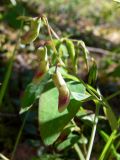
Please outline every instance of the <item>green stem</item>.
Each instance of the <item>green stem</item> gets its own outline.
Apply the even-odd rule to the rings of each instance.
[[[74,143],[74,148],[80,160],[85,160],[85,159],[80,148],[77,143],[75,145]]]
[[[100,105],[99,102],[96,106],[95,116],[94,119],[94,123],[92,129],[92,131],[89,144],[88,151],[87,155],[86,160],[90,160],[90,158],[92,150],[95,137],[96,130],[98,121],[98,118]]]
[[[43,17],[43,21],[44,21],[47,27],[48,33],[50,37],[50,39],[52,43],[52,47],[55,54],[56,55],[57,55],[57,51],[52,37],[51,30],[50,26],[49,25],[48,21],[46,17]]]
[[[57,34],[52,28],[49,24],[49,27],[55,38],[59,40],[60,38]]]
[[[78,144],[76,142],[74,145],[74,148],[80,160],[85,160],[84,156]],[[77,126],[74,120],[72,119],[71,121],[73,125],[77,127]],[[80,129],[80,128],[79,127],[79,129]]]
[[[120,94],[120,91],[118,91],[114,93],[106,98],[106,100],[109,100]]]
[[[120,141],[119,141],[116,146],[115,149],[116,147],[116,151],[120,146]]]
[[[2,106],[2,102],[6,91],[7,87],[10,77],[12,70],[14,60],[15,54],[16,56],[16,51],[18,47],[19,43],[20,36],[21,32],[21,28],[22,28],[23,23],[22,21],[21,26],[18,36],[18,40],[13,51],[13,53],[9,63],[8,66],[7,72],[6,72],[4,80],[1,87],[0,94],[0,108]]]
[[[13,54],[10,60],[7,71],[5,75],[4,82],[3,80],[2,86],[0,92],[0,108],[2,105],[3,97],[4,97],[7,86],[9,81],[12,70],[13,63],[15,54],[16,53],[16,49],[18,45],[18,41],[13,52]]]
[[[103,98],[103,97],[100,96],[102,95],[96,95],[88,86],[82,79],[79,79],[79,80],[86,88],[93,97],[102,105],[106,107],[108,107],[107,103],[106,102]],[[96,92],[97,92],[97,91],[96,90]]]
[[[13,160],[15,154],[19,141],[22,134],[22,132],[24,128],[25,123],[27,119],[29,111],[26,113],[26,114],[20,129],[15,143],[14,148],[12,153],[11,160]]]

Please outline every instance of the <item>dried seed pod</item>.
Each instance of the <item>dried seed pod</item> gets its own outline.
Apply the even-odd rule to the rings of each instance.
[[[31,23],[30,30],[23,35],[21,39],[21,43],[24,44],[28,44],[32,42],[38,37],[41,25],[41,19],[35,18],[33,18],[30,23]]]
[[[58,99],[58,111],[61,112],[65,110],[65,109],[68,105],[70,101],[70,92],[66,84],[66,83],[63,78],[60,72],[58,70],[55,74],[54,73],[52,78],[55,85],[58,89],[59,94]]]

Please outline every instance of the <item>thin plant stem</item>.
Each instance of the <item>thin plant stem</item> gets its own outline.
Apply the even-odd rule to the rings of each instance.
[[[60,39],[60,38],[57,34],[52,28],[49,24],[49,27],[51,31],[56,39]]]
[[[14,56],[15,58],[17,47],[18,49],[19,42],[21,31],[22,25],[23,27],[23,21],[21,24],[20,30],[18,34],[18,40],[13,51],[11,58],[9,62],[7,72],[6,72],[4,80],[1,87],[0,94],[0,108],[2,106],[2,102],[7,88],[10,77],[12,70],[14,60]]]
[[[13,160],[16,150],[20,140],[22,133],[22,132],[24,128],[24,126],[26,122],[29,112],[29,110],[26,114],[22,124],[19,131],[15,144],[13,150],[12,155],[10,160]]]
[[[115,148],[116,148],[116,151],[120,146],[120,141],[118,141],[118,142]]]
[[[80,160],[85,160],[84,156],[78,144],[76,142],[74,145],[74,148]],[[75,124],[76,128],[77,126],[74,120],[72,119],[71,121],[74,126]],[[79,127],[79,129],[80,129],[80,128]]]
[[[109,100],[120,94],[120,91],[118,91],[114,93],[107,97],[106,100]]]
[[[108,107],[107,103],[106,102],[103,98],[103,97],[100,96],[100,97],[94,93],[82,79],[79,79],[79,80],[86,88],[93,97],[97,100],[98,100],[100,104],[106,107]]]
[[[0,158],[2,158],[2,160],[10,160],[2,154],[0,152]]]
[[[87,151],[86,144],[84,142],[82,146],[83,147],[84,155],[86,156],[87,155]],[[82,136],[83,138],[83,133]]]
[[[7,86],[9,81],[12,70],[12,69],[14,58],[18,44],[18,40],[17,42],[13,52],[12,56],[8,65],[8,67],[7,71],[5,75],[4,82],[3,80],[2,86],[0,92],[0,108],[2,105],[3,97],[4,97]]]
[[[90,160],[92,150],[95,137],[98,120],[99,111],[100,105],[100,104],[99,102],[96,106],[95,116],[94,119],[94,123],[92,129],[92,131],[89,144],[88,149],[86,160]]]
[[[48,33],[50,37],[52,43],[52,47],[54,51],[54,52],[57,56],[57,51],[55,46],[53,40],[50,27],[48,21],[46,17],[43,17],[43,19],[47,27]]]
[[[77,143],[75,145],[74,143],[74,148],[80,160],[85,160],[84,155],[83,155],[81,150]]]

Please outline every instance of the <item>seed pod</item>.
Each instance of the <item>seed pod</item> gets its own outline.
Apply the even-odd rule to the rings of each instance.
[[[35,82],[40,82],[40,81],[48,70],[49,70],[49,64],[48,60],[47,51],[46,47],[40,47],[39,49],[38,47],[37,53],[39,53],[38,57],[39,55],[39,59],[40,63],[39,61],[40,65],[39,63],[39,69],[35,76],[33,80]]]
[[[89,73],[88,82],[89,84],[94,86],[97,79],[97,76],[98,72],[97,74],[98,70],[97,65],[93,57],[92,60],[92,66],[90,68]]]
[[[40,71],[44,73],[46,73],[48,71],[49,67],[48,59],[47,52],[47,48],[45,47],[39,47],[37,51],[37,53],[40,63],[39,68],[40,66]]]
[[[55,74],[54,73],[52,78],[55,85],[58,89],[62,86],[65,85],[66,85],[66,84],[60,72],[58,70]]]
[[[48,59],[47,52],[47,48],[45,47],[40,47],[38,48],[36,53],[40,62],[43,61],[47,61]]]
[[[61,112],[65,110],[68,105],[70,101],[70,92],[62,76],[60,72],[57,71],[53,76],[52,78],[55,85],[58,89],[59,94],[58,99],[58,111]]]
[[[75,60],[75,48],[73,42],[70,40],[66,39],[65,41],[68,52],[68,53],[73,64],[74,66]]]
[[[32,20],[31,20],[30,24],[31,22],[30,30],[23,35],[21,39],[21,43],[24,44],[28,44],[32,42],[38,37],[41,25],[41,19],[35,18]]]
[[[89,52],[84,42],[82,41],[78,41],[78,46],[82,52],[83,53],[83,57],[85,61],[87,68],[88,72],[89,70],[89,63],[88,59],[89,55]]]
[[[62,67],[66,67],[66,66],[62,59],[58,57],[57,60],[57,66]]]
[[[64,85],[60,87],[59,90],[59,97],[58,106],[58,110],[59,112],[63,112],[66,108],[68,105],[70,101],[70,94],[69,90],[66,85]]]

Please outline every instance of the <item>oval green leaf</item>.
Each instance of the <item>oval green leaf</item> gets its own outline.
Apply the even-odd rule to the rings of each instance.
[[[71,97],[70,103],[69,104],[67,108],[64,112],[60,113],[58,111],[58,92],[56,88],[51,88],[53,89],[48,90],[45,92],[41,94],[39,101],[39,111],[38,115],[40,130],[40,134],[42,139],[44,143],[44,144],[49,145],[53,144],[57,139],[59,136],[61,132],[64,128],[76,114],[80,108],[81,102],[77,101]],[[74,83],[69,83],[69,88],[77,92],[85,92],[85,88],[82,84]]]

